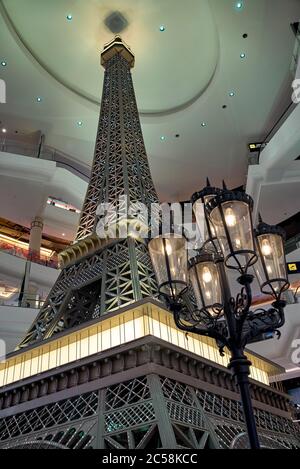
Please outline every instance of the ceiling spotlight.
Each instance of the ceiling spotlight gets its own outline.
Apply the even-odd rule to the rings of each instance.
[[[63,238],[65,235],[65,233],[62,233]]]
[[[160,25],[159,30],[161,31],[159,32],[164,32],[166,28],[165,27],[164,25]]]
[[[82,121],[78,121],[77,124],[78,127],[82,127],[83,126],[83,122]]]
[[[167,138],[166,137],[162,135],[161,137],[160,135],[160,140],[163,141]]]
[[[246,55],[245,53],[241,53],[240,56],[241,59],[243,59],[247,56]]]
[[[42,100],[42,98],[41,97],[37,97],[36,99],[39,104]]]
[[[7,129],[3,128],[2,129],[2,133],[6,133],[7,131]]]
[[[236,9],[240,10],[240,8],[241,10],[243,6],[243,2],[240,1],[236,3]]]
[[[233,91],[232,90],[229,94],[230,97],[234,97],[235,96],[235,92]]]
[[[71,14],[68,14],[66,17],[68,21],[71,21],[73,18]]]
[[[4,59],[2,62],[1,60],[1,65],[4,67],[8,66],[7,65],[7,63]]]
[[[202,122],[201,126],[204,127],[208,126],[207,125],[206,122]]]

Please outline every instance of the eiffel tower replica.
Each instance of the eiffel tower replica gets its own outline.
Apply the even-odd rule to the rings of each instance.
[[[0,366],[0,448],[53,449],[97,449],[215,448],[246,448],[248,443],[242,410],[237,389],[227,365],[229,356],[220,357],[213,340],[181,332],[176,328],[171,314],[156,297],[157,286],[146,244],[138,237],[129,236],[125,239],[99,238],[95,230],[101,217],[96,210],[100,203],[116,204],[119,199],[124,205],[143,202],[147,207],[158,201],[150,173],[137,108],[131,74],[135,56],[118,35],[102,52],[101,62],[105,69],[102,100],[92,173],[82,212],[76,240],[62,255],[63,268],[45,303],[21,344]],[[288,396],[269,385],[269,378],[282,370],[260,357],[249,354],[252,364],[251,391],[262,445],[269,448],[300,448],[299,437],[290,417]],[[136,221],[129,217],[125,221],[128,226]]]

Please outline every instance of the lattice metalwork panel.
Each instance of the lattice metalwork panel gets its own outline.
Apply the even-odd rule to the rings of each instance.
[[[107,202],[115,204],[120,196],[126,195],[131,203],[142,202],[150,206],[151,202],[157,202],[157,197],[152,180],[147,159],[141,128],[129,64],[122,56],[116,54],[106,65],[104,80],[102,100],[92,173],[83,208],[76,240],[81,239],[93,232],[97,221],[96,210],[100,202]]]
[[[127,239],[113,243],[101,251],[87,257],[74,266],[68,267],[62,271],[57,283],[55,284],[37,318],[19,347],[25,346],[37,340],[47,338],[60,331],[99,317],[116,309],[127,306],[146,297],[154,297],[157,293],[156,281],[147,247],[142,243],[132,239]]]
[[[0,421],[0,441],[35,432],[58,425],[84,418],[96,415],[98,407],[98,396],[96,392],[92,392],[84,395],[51,404],[5,418]]]
[[[5,449],[13,448],[14,449],[85,449],[92,448],[95,440],[97,425],[97,421],[94,417],[93,419],[86,419],[83,421],[72,426],[60,426],[50,429],[46,429],[42,432],[38,432],[27,436],[19,437],[14,438],[5,443],[0,445],[0,448]]]
[[[285,439],[277,438],[261,434],[259,435],[260,445],[262,449],[299,449],[300,446],[296,442],[294,443]],[[230,447],[233,449],[249,449],[249,442],[247,433],[245,432],[239,434],[235,437],[231,443]]]
[[[162,388],[165,397],[168,399],[184,404],[188,405],[193,406],[195,405],[194,398],[188,386],[175,381],[168,378],[161,378]]]
[[[242,407],[239,401],[232,400],[206,391],[197,390],[196,394],[203,409],[206,413],[215,415],[243,423],[244,421],[244,417]],[[284,418],[256,408],[254,410],[257,426],[260,428],[280,433],[296,434],[297,428],[292,422]]]
[[[222,397],[213,393],[200,390],[196,390],[196,394],[200,404],[204,411],[205,412],[213,414],[227,418],[237,421],[244,422],[244,417],[242,407],[240,402]]]
[[[141,426],[136,427],[129,430],[117,433],[106,435],[104,439],[106,448],[109,449],[132,449],[161,448],[162,445],[158,429],[155,423],[145,424]]]
[[[110,412],[105,414],[105,430],[107,434],[112,432],[119,431],[122,429],[133,427],[140,424],[150,422],[156,420],[155,412],[153,406],[152,401],[148,401],[139,403],[139,404],[126,407],[118,411]]]
[[[189,425],[188,426],[180,424],[174,424],[172,425],[175,435],[178,449],[193,449],[191,448],[200,449],[211,448],[210,441],[210,436],[209,432],[204,429],[198,428],[194,428]]]
[[[122,383],[107,388],[106,394],[105,409],[108,410],[118,409],[122,407],[130,405],[150,398],[150,392],[146,377],[141,377]]]
[[[201,411],[195,408],[179,404],[171,401],[167,401],[167,407],[171,420],[188,424],[196,427],[201,429],[205,429],[206,427]]]
[[[297,426],[290,421],[282,417],[277,416],[268,412],[257,409],[254,409],[256,420],[257,425],[262,428],[281,433],[295,434],[297,431]]]

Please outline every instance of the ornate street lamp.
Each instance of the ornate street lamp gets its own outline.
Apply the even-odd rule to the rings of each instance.
[[[241,192],[230,191],[224,186],[223,190],[214,190],[214,195],[205,201],[205,194],[214,189],[209,186],[193,197],[193,205],[198,199],[204,203],[205,220],[208,236],[197,256],[187,263],[187,252],[184,238],[176,238],[174,234],[163,234],[149,241],[149,250],[159,285],[159,293],[164,296],[173,315],[177,327],[185,331],[214,338],[222,356],[225,347],[231,352],[231,358],[228,367],[232,370],[240,390],[250,445],[254,449],[259,449],[259,443],[249,387],[250,362],[245,355],[244,350],[247,343],[264,333],[270,332],[280,335],[278,330],[284,323],[284,311],[285,303],[281,298],[282,294],[289,286],[287,276],[283,242],[284,238],[282,230],[277,227],[266,225],[261,221],[255,233],[253,229],[252,216],[253,201],[250,196]],[[251,283],[254,277],[248,270],[253,266],[262,292],[271,294],[275,300],[269,309],[250,310],[252,301]],[[238,282],[242,289],[236,298],[232,297],[226,273],[229,268],[239,272]],[[196,304],[191,308],[191,301],[186,301],[189,285],[192,285]],[[208,242],[214,238],[214,243]]]

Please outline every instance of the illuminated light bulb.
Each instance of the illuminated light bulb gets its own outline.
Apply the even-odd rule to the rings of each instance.
[[[172,247],[169,241],[165,241],[167,242],[164,244],[163,243],[162,250],[163,255],[166,251],[166,253],[169,257],[172,253]]]
[[[232,209],[230,208],[229,208],[225,210],[225,219],[227,226],[232,227],[234,227],[235,226],[237,222],[236,217]]]
[[[241,240],[237,238],[235,241],[237,247],[240,248],[241,246]]]
[[[267,268],[267,272],[270,274],[272,274],[272,269],[270,265],[268,265]]]
[[[205,296],[209,299],[211,299],[211,295],[212,296],[210,291],[206,291],[205,294]]]
[[[261,251],[264,256],[268,256],[272,253],[272,249],[267,239],[264,239],[262,242],[261,247]]]
[[[212,280],[212,276],[210,270],[206,267],[204,267],[202,277],[204,282],[206,283],[210,283]]]
[[[214,227],[211,223],[210,225],[211,233],[214,238],[216,234],[215,231]]]

